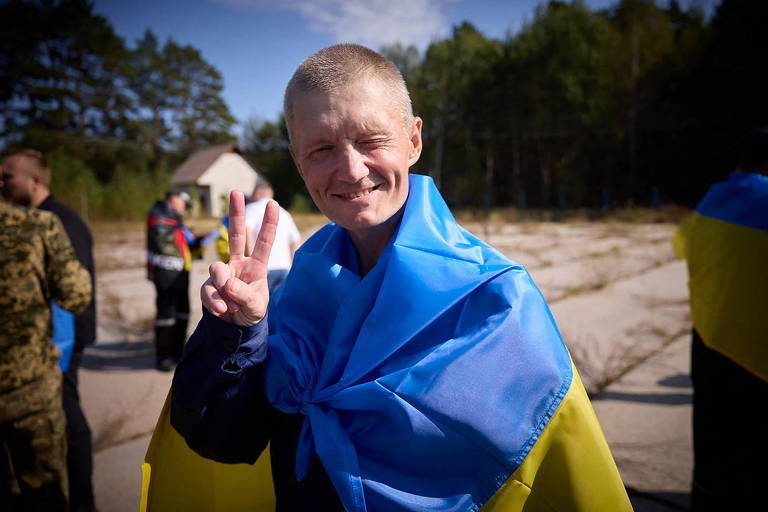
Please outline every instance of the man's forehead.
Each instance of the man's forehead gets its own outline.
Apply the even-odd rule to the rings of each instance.
[[[1,165],[5,171],[17,171],[23,169],[27,170],[30,167],[23,155],[19,154],[11,155],[3,159]]]
[[[297,121],[330,128],[339,123],[349,123],[362,126],[369,129],[386,126],[389,117],[399,116],[399,107],[385,90],[346,87],[329,93],[318,91],[307,92],[298,98],[294,105],[294,117]]]

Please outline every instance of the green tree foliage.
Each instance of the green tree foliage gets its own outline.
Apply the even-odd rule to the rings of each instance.
[[[122,83],[121,67],[125,59],[125,48],[105,19],[92,13],[92,5],[82,0],[65,0],[57,3],[47,2],[39,4],[15,1],[3,6],[3,19],[15,21],[6,25],[8,32],[3,35],[2,47],[5,57],[0,73],[4,85],[1,100],[5,110],[6,130],[44,129],[83,135],[106,136],[123,136],[121,118],[129,101]]]
[[[705,29],[705,34],[699,47],[692,51],[688,62],[680,65],[671,76],[677,87],[670,91],[667,101],[675,104],[680,113],[671,139],[678,157],[672,164],[698,178],[690,183],[677,181],[673,197],[700,196],[711,181],[724,179],[734,167],[737,156],[731,148],[749,129],[768,126],[768,102],[762,77],[768,42],[768,33],[765,29],[765,23],[768,18],[768,2],[757,2],[746,0],[722,0],[714,17]]]
[[[590,10],[583,2],[550,1],[537,7],[533,19],[518,32],[500,41],[487,38],[467,22],[455,27],[448,38],[433,42],[422,55],[416,48],[396,44],[383,48],[381,52],[399,66],[408,84],[415,113],[424,119],[424,151],[415,171],[431,174],[452,206],[477,208],[495,206],[551,207],[608,206],[670,200],[693,205],[707,186],[733,168],[728,147],[744,132],[768,122],[768,105],[756,72],[768,41],[760,23],[767,18],[768,2],[725,0],[709,22],[699,8],[682,9],[676,0],[663,4],[650,0],[622,0],[601,11]],[[244,142],[273,181],[281,183],[279,194],[303,193],[303,188],[287,158],[282,123],[249,121]]]
[[[492,127],[488,121],[498,97],[493,71],[501,55],[501,45],[496,41],[487,39],[470,24],[466,22],[454,29],[452,38],[431,44],[427,50],[415,85],[418,90],[414,95],[414,108],[425,120],[424,140],[426,144],[423,165],[427,165],[436,182],[446,191],[447,196],[456,203],[464,203],[463,197],[478,197],[485,189],[486,182],[484,178],[493,150],[489,143]]]
[[[657,198],[692,203],[711,182],[715,173],[702,174],[700,168],[729,168],[717,156],[741,133],[767,122],[766,101],[752,75],[766,45],[765,32],[759,27],[768,3],[725,0],[709,24],[699,8],[684,9],[674,0],[663,6],[652,0],[621,0],[608,9],[593,12],[581,2],[551,1],[538,7],[531,22],[501,42],[488,39],[467,23],[457,26],[450,38],[430,44],[419,63],[410,51],[397,45],[383,49],[407,77],[416,113],[424,118],[424,152],[419,166],[433,175],[451,204],[459,206],[608,206],[628,201],[648,204]]]
[[[168,64],[159,46],[158,40],[151,31],[147,29],[141,39],[136,42],[136,46],[130,55],[129,77],[129,84],[136,97],[135,112],[135,120],[130,124],[140,143],[148,150],[152,158],[162,153],[163,149],[171,145],[170,113],[172,102],[171,85],[172,81]]]
[[[514,194],[524,193],[530,204],[548,206],[560,201],[563,196],[580,204],[590,201],[589,193],[598,194],[611,170],[585,161],[596,144],[604,153],[610,154],[608,142],[616,137],[613,115],[615,110],[616,86],[612,79],[613,53],[618,38],[616,31],[601,14],[591,12],[580,3],[568,4],[553,2],[537,9],[534,20],[515,37],[506,42],[504,66],[507,70],[506,132],[511,143],[514,174],[510,183]]]
[[[0,140],[5,145],[33,147],[54,155],[54,184],[58,173],[72,180],[73,190],[59,189],[60,194],[75,208],[83,210],[86,197],[90,214],[123,217],[136,217],[138,207],[157,194],[159,184],[167,184],[169,170],[196,148],[232,139],[231,129],[236,122],[222,98],[223,83],[221,75],[195,48],[168,41],[161,48],[155,36],[148,30],[133,48],[127,47],[105,18],[94,13],[92,3],[86,0],[12,0],[0,4],[0,18],[5,22],[0,37]]]
[[[219,72],[202,58],[200,51],[191,46],[180,46],[169,40],[163,49],[162,59],[167,68],[170,79],[168,100],[170,104],[172,116],[177,125],[180,148],[188,152],[203,146],[223,142],[232,138],[229,132],[235,121],[221,95],[223,88],[222,78]]]
[[[678,1],[620,0],[601,11],[590,10],[582,1],[550,1],[537,7],[531,22],[502,40],[488,38],[467,22],[456,26],[448,38],[434,41],[424,52],[395,43],[381,51],[400,67],[409,87],[415,113],[424,119],[424,151],[415,171],[431,173],[451,205],[472,208],[513,205],[528,207],[610,206],[628,202],[649,203],[655,198],[693,204],[709,184],[734,168],[730,146],[747,130],[768,124],[768,105],[759,72],[768,43],[768,2],[723,0],[710,20],[696,7],[682,9]],[[221,97],[223,78],[197,49],[169,40],[162,43],[148,30],[132,47],[126,45],[87,0],[10,0],[0,5],[0,20],[11,20],[0,34],[0,141],[28,145],[53,153],[54,171],[74,185],[56,190],[78,210],[86,202],[90,214],[132,216],[133,206],[158,195],[173,168],[195,148],[229,139],[234,119]],[[282,205],[307,205],[307,194],[288,154],[288,140],[282,117],[276,121],[249,119],[243,127],[242,145],[274,186]]]

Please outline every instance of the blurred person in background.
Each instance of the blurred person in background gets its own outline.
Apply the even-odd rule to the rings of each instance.
[[[58,364],[60,353],[52,342],[51,300],[69,312],[78,313],[87,307],[92,297],[92,277],[78,261],[68,238],[59,220],[51,213],[21,207],[0,199],[0,441],[6,446],[21,494],[19,511],[68,511],[67,442],[66,423],[62,400],[62,379]],[[11,159],[0,166],[0,184],[6,164],[12,170],[10,184],[16,181],[18,160]],[[10,496],[2,497],[11,508]]]
[[[768,335],[765,326],[765,317],[768,310],[768,155],[768,127],[751,131],[732,148],[738,161],[736,168],[726,181],[713,184],[698,204],[695,213],[683,221],[673,241],[678,255],[687,260],[693,330],[692,335],[691,374],[693,385],[693,426],[694,464],[691,500],[693,511],[753,510],[766,500],[762,488],[768,476],[765,464],[768,459],[768,421],[764,412],[768,399]]]
[[[268,287],[271,295],[284,281],[290,269],[294,255],[300,244],[300,234],[289,212],[280,206],[279,213],[279,218],[273,243],[268,262]],[[256,239],[261,227],[266,206],[275,195],[272,187],[267,181],[260,181],[255,187],[252,194],[252,200],[245,208],[245,220],[247,228],[247,254],[251,253]]]
[[[156,312],[155,329],[156,369],[163,371],[171,371],[179,360],[185,341],[190,309],[188,292],[189,282],[189,273],[194,252],[196,257],[200,247],[200,240],[184,225],[182,217],[191,204],[189,193],[179,190],[171,190],[166,193],[165,199],[156,201],[147,218],[147,259],[148,277],[156,287]]]
[[[75,316],[60,308],[54,301],[52,306],[53,340],[63,353],[58,365],[62,371],[63,406],[66,417],[68,449],[67,456],[67,467],[69,475],[70,506],[72,511],[82,512],[94,510],[94,501],[92,481],[93,464],[91,431],[80,404],[78,389],[78,372],[85,347],[94,343],[96,328],[95,295],[95,276],[91,233],[84,221],[72,210],[57,200],[50,191],[51,173],[44,155],[38,151],[30,149],[22,149],[9,152],[2,163],[4,174],[3,194],[6,199],[20,205],[52,212],[61,222],[71,243],[80,264],[88,270],[91,278],[91,302],[85,310]]]
[[[229,259],[228,237],[229,219],[229,215],[225,215],[216,227],[201,239],[200,246],[206,249],[212,245],[213,245],[217,253],[219,260],[226,263]]]

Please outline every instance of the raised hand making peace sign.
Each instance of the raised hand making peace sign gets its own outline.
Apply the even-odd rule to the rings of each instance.
[[[202,304],[212,313],[228,322],[242,326],[257,324],[266,314],[269,297],[267,278],[267,264],[275,236],[279,215],[279,207],[275,201],[270,201],[266,207],[261,227],[251,255],[245,256],[246,241],[245,204],[243,192],[235,190],[230,193],[229,237],[230,263],[216,262],[209,267],[210,276],[201,289]]]

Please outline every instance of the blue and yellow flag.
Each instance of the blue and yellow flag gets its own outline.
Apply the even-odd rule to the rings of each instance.
[[[399,227],[373,269],[362,279],[357,272],[357,261],[346,231],[332,224],[315,234],[299,251],[286,284],[270,306],[269,356],[264,364],[265,390],[272,405],[285,412],[305,415],[296,458],[296,476],[301,477],[314,453],[320,458],[346,511],[577,511],[612,512],[632,509],[595,415],[546,304],[526,271],[458,226],[430,179],[411,175],[409,198]],[[254,497],[251,489],[265,489],[269,466],[261,458],[243,479],[254,482],[236,489],[228,488],[235,477],[219,478],[216,469],[194,469],[209,476],[194,477],[194,485],[177,486],[187,478],[173,472],[172,467],[197,468],[206,462],[191,453],[169,423],[166,408],[145,459],[144,510],[194,509],[195,503],[217,504],[230,500],[219,510],[271,510],[268,490]],[[206,490],[207,498],[188,498],[192,491]],[[261,509],[246,500],[263,499]]]
[[[768,340],[764,324],[768,307],[768,210],[768,177],[749,173],[733,173],[727,181],[714,184],[697,206],[695,213],[683,221],[673,241],[678,256],[688,261],[691,313],[694,327],[708,347],[723,354],[763,380],[768,381]]]

